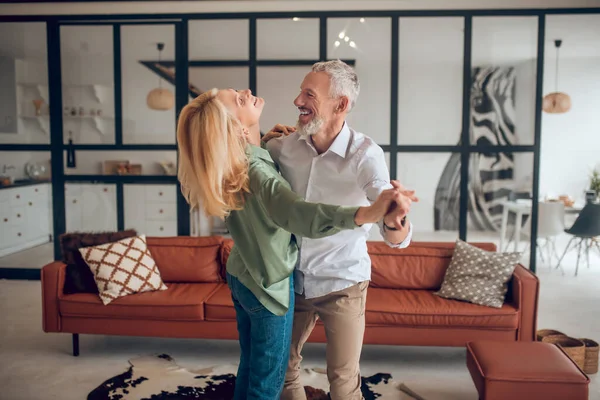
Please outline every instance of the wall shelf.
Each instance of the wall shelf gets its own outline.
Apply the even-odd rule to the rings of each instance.
[[[49,135],[49,116],[47,115],[33,116],[26,116],[20,115],[19,118],[36,122],[40,129],[44,134]]]
[[[91,93],[98,103],[104,103],[108,96],[112,95],[111,91],[114,91],[114,85],[106,83],[92,83],[88,84],[62,84],[63,89],[76,88],[82,89],[89,88]],[[21,82],[17,85],[24,87],[31,88],[35,88],[47,104],[48,102],[48,83],[28,82]]]
[[[114,117],[94,116],[63,116],[63,120],[82,121],[88,120],[94,123],[94,128],[102,135],[106,134],[105,133],[105,127],[106,121],[114,121]],[[27,120],[35,120],[38,124],[40,128],[45,134],[49,134],[49,116],[45,115],[35,116],[21,115],[20,118]]]
[[[49,88],[47,83],[18,83],[17,85],[22,86],[20,87],[35,89],[40,97],[43,99],[45,103],[48,103],[49,97]]]
[[[85,121],[87,120],[93,122],[95,128],[101,135],[105,135],[106,127],[105,125],[107,121],[114,121],[114,117],[94,116],[63,116],[63,120],[80,121]]]

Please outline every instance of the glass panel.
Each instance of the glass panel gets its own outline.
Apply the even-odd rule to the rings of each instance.
[[[116,184],[111,184],[66,183],[65,188],[66,232],[72,232],[79,231],[88,232],[117,231],[117,223]]]
[[[52,223],[52,195],[50,179],[50,160],[51,156],[49,152],[31,152],[9,151],[0,153],[3,167],[0,171],[0,203],[0,268],[41,268],[54,260],[53,247],[51,237],[53,233]],[[32,266],[32,257],[36,259]]]
[[[121,26],[122,86],[123,142],[137,144],[160,143],[175,143],[175,45],[175,30],[173,25],[143,25],[139,26]],[[165,47],[159,52],[157,44],[162,43]]]
[[[557,198],[562,195],[569,196],[579,204],[585,203],[585,192],[592,187],[592,170],[600,171],[600,160],[598,156],[600,147],[600,136],[598,127],[600,126],[600,45],[600,14],[589,15],[550,15],[546,17],[546,31],[544,77],[544,95],[557,91],[565,93],[571,97],[572,107],[567,113],[553,114],[542,112],[542,134],[540,159],[540,197]],[[558,52],[559,60],[557,77],[557,50],[554,42],[555,38],[563,40]]]
[[[413,18],[399,19],[399,68],[398,91],[398,145],[454,145],[459,143],[462,126],[462,99],[464,43],[464,18]]]
[[[72,138],[74,144],[111,144],[115,142],[114,121],[115,110],[114,105],[114,77],[113,32],[112,26],[61,26],[61,33],[62,102],[63,106],[63,131],[65,144]]]
[[[188,23],[189,38],[188,43],[190,64],[194,61],[211,60],[247,60],[249,56],[247,39],[249,30],[249,25],[248,20],[193,20]]]
[[[46,34],[46,23],[0,23],[0,143],[27,143],[46,144],[50,143],[49,126],[49,109]]]
[[[413,204],[411,210],[411,219],[413,223],[414,234],[413,238],[417,241],[453,241],[458,238],[459,217],[460,181],[460,153],[398,153],[397,172],[397,179],[406,187],[415,191],[419,201]]]
[[[269,131],[274,125],[279,123],[287,125],[295,126],[298,119],[298,109],[293,103],[294,99],[298,96],[300,89],[300,85],[306,74],[310,71],[310,67],[257,67],[257,94],[265,99],[265,106],[261,118],[261,130],[265,132]]]
[[[471,102],[471,143],[487,145],[529,145],[534,143],[537,42],[537,17],[475,17],[473,23]]]
[[[224,89],[228,88],[241,89],[247,89],[249,86],[249,73],[247,67],[195,67],[191,66],[189,70],[189,81],[191,86],[190,91],[190,96],[195,97],[201,93],[212,88]]]
[[[257,22],[257,60],[276,59],[301,59],[318,60],[319,56],[319,19],[293,18],[295,19],[259,19]]]
[[[390,88],[391,76],[391,18],[330,18],[328,22],[327,58],[334,59],[338,58],[353,62],[361,84],[360,92],[355,109],[348,114],[348,122],[354,129],[371,137],[379,144],[390,144],[390,109],[389,104],[391,92]],[[347,36],[349,41],[344,41]],[[344,39],[338,37],[343,35]]]
[[[65,174],[74,175],[176,175],[176,168],[177,156],[176,151],[97,151],[79,150],[75,152],[75,160],[74,167],[69,167],[69,154],[65,150]]]
[[[124,186],[124,207],[125,229],[135,229],[140,234],[144,234],[148,236],[177,236],[177,186],[174,184],[128,184]]]
[[[468,226],[467,240],[472,241],[495,242],[501,251],[506,250],[527,250],[527,243],[531,228],[525,228],[526,217],[531,213],[531,205],[533,170],[533,153],[489,153],[487,154],[472,154],[470,158],[470,167]],[[520,242],[518,248],[514,241],[514,235],[515,229],[518,225],[515,212],[511,211],[508,216],[507,230],[502,240],[502,225],[503,211],[507,202],[513,206],[510,210],[522,209],[524,216],[521,220],[521,227]],[[513,241],[511,245],[507,246],[509,239]]]

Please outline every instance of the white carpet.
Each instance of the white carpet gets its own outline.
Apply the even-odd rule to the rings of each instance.
[[[0,281],[0,357],[0,400],[84,400],[88,393],[110,377],[124,372],[131,358],[160,352],[170,354],[184,368],[194,369],[238,362],[238,344],[234,341],[146,338],[81,335],[80,340],[81,357],[71,357],[71,336],[67,334],[45,334],[41,327],[41,298],[40,281]],[[466,367],[464,349],[390,346],[364,346],[360,368],[366,376],[379,372],[390,372],[396,381],[403,382],[428,400],[477,400],[477,394]],[[600,257],[595,252],[591,258],[591,269],[581,264],[578,278],[573,276],[575,256],[571,253],[565,263],[566,276],[541,264],[538,268],[541,284],[539,327],[557,329],[576,337],[586,337],[600,341]],[[305,367],[322,367],[325,359],[324,345],[310,343],[305,350]],[[593,374],[590,389],[590,400],[600,400],[600,385],[598,376]]]

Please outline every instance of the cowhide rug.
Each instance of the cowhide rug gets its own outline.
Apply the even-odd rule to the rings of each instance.
[[[166,354],[154,356],[146,356],[129,360],[130,367],[127,371],[107,380],[91,392],[88,396],[88,400],[185,400],[191,399],[214,400],[230,400],[233,396],[237,366],[231,365],[210,368],[194,371],[187,370],[177,365],[172,357]],[[425,400],[413,393],[405,385],[394,383],[391,374],[379,373],[372,376],[362,378],[362,392],[366,400]],[[305,385],[308,400],[327,400],[328,383],[325,370],[317,369],[305,369],[302,374],[301,380]]]

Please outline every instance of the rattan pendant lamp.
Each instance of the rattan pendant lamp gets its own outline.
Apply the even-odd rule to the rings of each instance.
[[[171,109],[174,105],[174,97],[173,93],[169,90],[161,86],[162,79],[159,76],[159,82],[158,87],[150,91],[147,96],[147,104],[150,109],[157,110],[167,110]],[[157,43],[157,47],[159,54],[159,66],[160,64],[161,56],[161,52],[164,48],[164,43]]]
[[[559,39],[560,40],[555,40],[556,54],[556,64],[555,87],[555,91],[546,95],[543,99],[543,103],[542,107],[545,112],[555,114],[565,113],[569,111],[571,107],[571,100],[569,95],[565,93],[558,91],[559,60],[559,49],[563,41]]]

